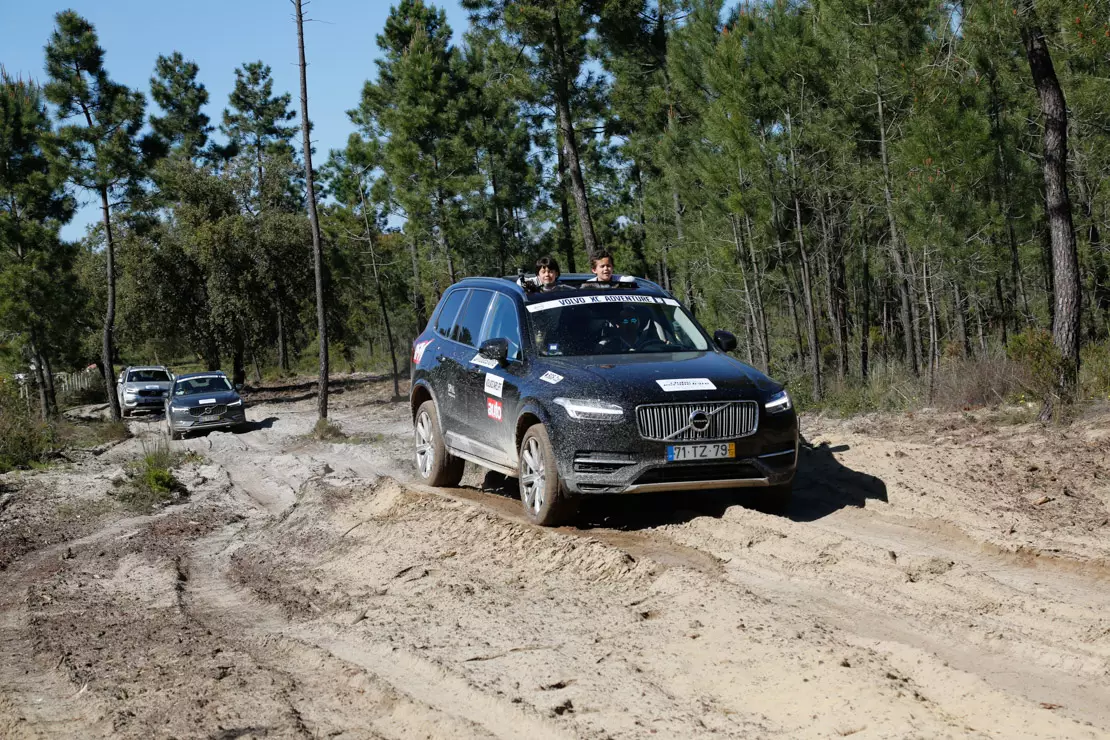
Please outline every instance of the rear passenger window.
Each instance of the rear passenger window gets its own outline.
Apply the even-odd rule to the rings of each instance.
[[[483,290],[471,290],[469,299],[456,320],[454,330],[451,336],[454,340],[467,345],[476,346],[487,310],[493,294],[489,291]]]
[[[457,290],[447,296],[444,302],[436,321],[436,332],[445,337],[450,337],[452,328],[460,308],[467,293],[465,290]]]
[[[478,345],[489,339],[503,338],[508,340],[508,360],[519,360],[521,356],[521,336],[517,309],[512,299],[498,293]]]

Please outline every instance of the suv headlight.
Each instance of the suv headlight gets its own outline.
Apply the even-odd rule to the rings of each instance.
[[[618,405],[599,400],[571,399],[559,397],[554,399],[554,403],[563,407],[571,418],[579,420],[616,422],[623,418],[623,408]]]
[[[226,406],[229,407],[233,407],[242,406],[243,402],[241,398],[237,400],[232,402],[227,403]]]
[[[768,413],[779,413],[787,411],[792,408],[792,401],[787,391],[782,390],[769,397],[765,404],[765,408]]]
[[[170,408],[171,412],[187,412],[190,407],[184,406],[176,406],[171,403]]]

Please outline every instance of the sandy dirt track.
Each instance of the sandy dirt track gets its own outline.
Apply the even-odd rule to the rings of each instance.
[[[355,441],[323,444],[308,438],[316,413],[306,385],[271,388],[250,397],[250,432],[209,434],[174,444],[201,455],[177,471],[189,496],[153,515],[135,516],[106,496],[114,478],[163,428],[155,418],[132,419],[133,439],[46,470],[0,475],[0,737],[679,738],[717,737],[1006,738],[1110,737],[1110,410],[1097,407],[1063,428],[1021,423],[1021,410],[803,419],[805,446],[795,502],[785,518],[758,513],[723,495],[690,494],[589,501],[575,526],[548,531],[525,524],[510,490],[486,489],[473,469],[459,489],[431,490],[412,482],[408,404],[389,402],[392,386],[356,375],[336,383],[332,416]]]

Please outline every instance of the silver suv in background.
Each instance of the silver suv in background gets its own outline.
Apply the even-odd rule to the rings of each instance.
[[[165,366],[128,366],[121,371],[117,384],[117,394],[120,404],[122,417],[129,417],[133,411],[142,409],[159,410],[163,407],[173,381],[173,375]]]

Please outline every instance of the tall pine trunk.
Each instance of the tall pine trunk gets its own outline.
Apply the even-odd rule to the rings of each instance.
[[[383,287],[378,268],[368,214],[368,209],[360,172],[358,179],[360,200],[361,200],[365,233],[370,249],[372,272],[378,298],[391,359],[393,374],[394,397],[399,397],[399,375],[394,340]]]
[[[557,121],[562,137],[563,148],[570,177],[580,227],[587,255],[591,257],[599,251],[585,186],[570,106],[570,81],[562,29],[557,9],[554,14],[553,27],[555,74],[555,105],[557,113]]]
[[[1032,1],[1026,0],[1022,36],[1032,77],[1039,96],[1044,123],[1042,168],[1045,187],[1045,203],[1052,253],[1054,308],[1052,330],[1054,343],[1063,358],[1065,366],[1058,381],[1058,391],[1062,399],[1071,400],[1075,394],[1079,365],[1080,293],[1077,248],[1067,181],[1067,111],[1065,97],[1058,80],[1045,35],[1036,17]],[[1051,409],[1047,405],[1043,415],[1051,414]]]
[[[559,179],[558,198],[560,210],[560,221],[561,227],[558,233],[558,238],[561,250],[566,257],[566,268],[569,273],[576,273],[573,240],[571,234],[571,223],[567,193],[570,186],[562,142],[562,135],[561,130],[556,133],[559,141],[557,145],[557,162]]]
[[[113,361],[114,357],[114,325],[116,309],[116,288],[114,244],[107,187],[100,187],[102,219],[105,231],[105,244],[107,291],[107,303],[102,334],[102,365],[110,413],[113,420],[117,421],[121,419],[120,403],[117,394]]]
[[[319,370],[317,411],[320,420],[327,420],[328,411],[329,361],[324,289],[324,269],[321,240],[317,214],[311,154],[306,67],[303,27],[302,0],[293,0],[296,13],[299,65],[302,142],[306,176],[307,199],[313,246],[319,350]]]

